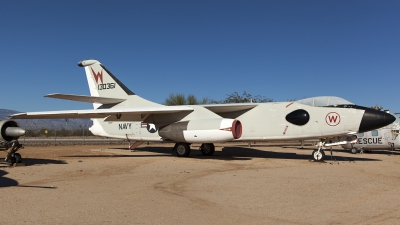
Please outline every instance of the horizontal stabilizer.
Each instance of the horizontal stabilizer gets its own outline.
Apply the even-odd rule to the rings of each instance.
[[[82,95],[62,94],[54,93],[56,94],[50,94],[43,96],[45,97],[61,99],[66,100],[70,100],[75,101],[92,103],[107,104],[115,104],[120,103],[126,100],[127,99],[110,98],[106,97],[86,96]]]

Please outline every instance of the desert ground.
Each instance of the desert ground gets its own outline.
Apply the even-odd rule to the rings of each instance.
[[[215,156],[202,156],[198,149],[199,145],[192,145],[192,151],[189,158],[177,158],[171,151],[173,144],[156,144],[142,145],[134,152],[127,150],[127,145],[108,145],[26,146],[20,151],[25,165],[10,167],[5,164],[0,164],[0,224],[262,224],[400,224],[400,156],[398,152],[378,151],[362,154],[352,154],[338,147],[326,152],[327,156],[325,162],[312,162],[311,158],[312,146],[304,147],[266,143],[257,143],[250,147],[245,143],[216,144]],[[5,158],[5,153],[0,151],[0,157]]]

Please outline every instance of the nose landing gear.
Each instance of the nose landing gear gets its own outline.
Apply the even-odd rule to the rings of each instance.
[[[318,149],[317,149],[312,152],[312,156],[315,162],[320,162],[324,161],[325,155],[324,148],[325,142],[320,141],[317,145]]]

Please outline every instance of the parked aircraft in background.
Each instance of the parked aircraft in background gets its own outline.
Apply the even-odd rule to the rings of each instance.
[[[19,126],[15,121],[7,120],[4,120],[0,121],[0,150],[3,151],[7,151],[7,155],[5,159],[6,162],[10,162],[12,164],[21,162],[21,155],[18,153],[16,153],[19,149],[23,147],[18,141],[18,137],[25,135],[25,130],[19,127]]]
[[[367,150],[365,151],[375,150],[400,150],[400,140],[399,135],[400,125],[400,121],[397,115],[397,120],[393,123],[389,125],[382,128],[377,129],[366,132],[359,133],[357,134],[358,138],[356,143],[354,144],[347,143],[342,145],[343,148],[351,151],[351,153],[355,154],[361,151]]]
[[[95,135],[132,140],[137,141],[131,145],[131,149],[146,141],[176,142],[174,149],[177,156],[189,156],[191,143],[201,143],[200,151],[205,155],[212,155],[215,149],[214,142],[238,141],[305,140],[322,138],[312,156],[317,162],[324,159],[324,146],[338,145],[356,141],[355,133],[364,132],[382,127],[392,123],[395,119],[392,115],[373,109],[355,105],[347,101],[343,100],[346,104],[332,104],[322,107],[305,104],[301,102],[280,102],[229,104],[170,106],[161,105],[142,98],[131,91],[97,60],[84,60],[77,64],[85,69],[91,96],[64,94],[52,94],[44,96],[47,97],[93,103],[94,109],[84,110],[50,111],[21,113],[10,116],[16,119],[83,118],[93,118],[93,125],[89,130]],[[311,99],[313,102],[323,99],[329,99],[333,97],[320,97]]]

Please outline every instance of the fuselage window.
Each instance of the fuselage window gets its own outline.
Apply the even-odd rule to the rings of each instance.
[[[358,133],[358,137],[363,137],[364,135],[364,133]]]
[[[378,136],[378,130],[372,130],[371,133],[372,136]]]

